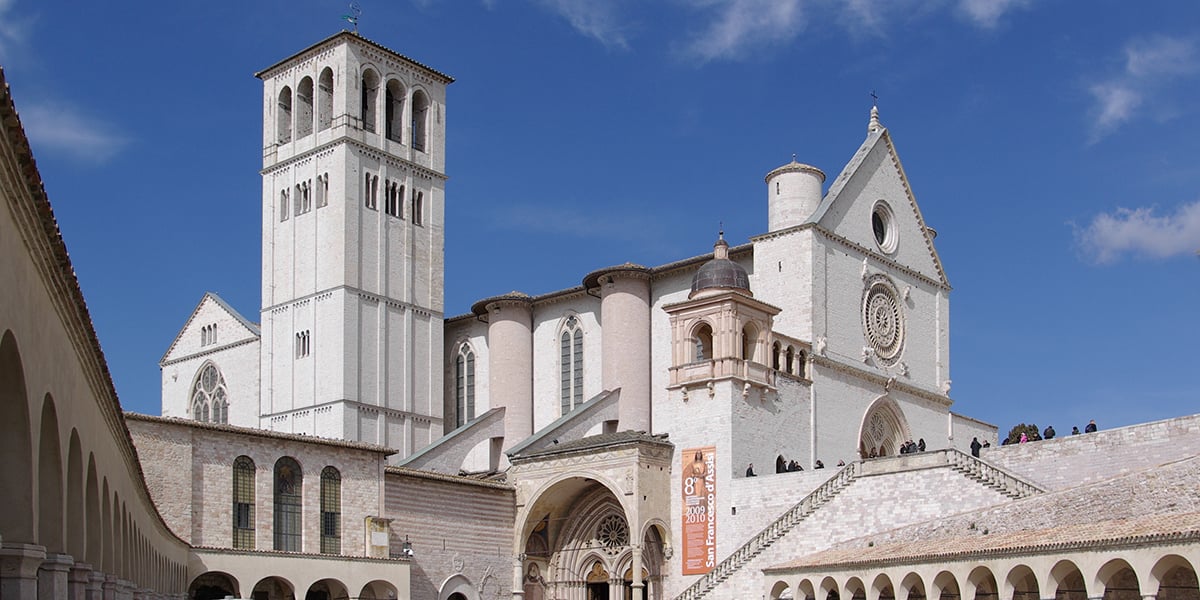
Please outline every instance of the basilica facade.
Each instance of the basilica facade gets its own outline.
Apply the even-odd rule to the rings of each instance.
[[[971,454],[972,439],[997,442],[996,427],[952,411],[949,341],[949,281],[890,134],[872,107],[860,146],[835,177],[794,159],[764,175],[763,233],[733,246],[718,231],[711,249],[665,264],[584,265],[557,291],[540,295],[483,292],[466,315],[444,315],[445,151],[448,76],[353,33],[342,31],[258,72],[263,84],[262,306],[256,322],[207,292],[162,358],[162,416],[122,414],[13,104],[5,90],[1,180],[8,210],[0,221],[1,274],[40,295],[0,290],[0,442],[20,466],[7,465],[0,495],[21,509],[0,518],[0,598],[356,598],[586,600],[737,598],[883,600],[1199,599],[1200,519],[1194,478],[1200,471],[1200,417],[1191,417]]]

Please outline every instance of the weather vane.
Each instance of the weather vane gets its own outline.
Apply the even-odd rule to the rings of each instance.
[[[875,91],[876,90],[872,90],[870,94],[873,100],[873,107],[877,107],[877,103],[878,97]]]
[[[353,33],[358,34],[358,28],[359,18],[362,12],[358,2],[351,2],[349,6],[351,13],[342,15],[342,18],[353,25]]]

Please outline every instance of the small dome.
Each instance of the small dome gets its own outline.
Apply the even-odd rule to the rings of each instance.
[[[750,292],[749,278],[745,268],[728,258],[728,245],[722,236],[714,246],[714,258],[701,266],[694,276],[692,281],[690,298],[703,290],[716,289],[735,289]]]

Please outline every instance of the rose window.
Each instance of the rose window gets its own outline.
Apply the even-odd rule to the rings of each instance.
[[[597,529],[597,538],[600,544],[607,553],[615,555],[620,552],[622,548],[628,544],[628,530],[624,519],[618,515],[610,515],[602,520]]]
[[[887,281],[878,281],[869,286],[864,300],[863,315],[864,332],[868,343],[878,357],[888,363],[899,355],[903,341],[903,316],[900,305],[893,287]]]

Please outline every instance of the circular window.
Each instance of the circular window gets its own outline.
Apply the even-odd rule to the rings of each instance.
[[[597,531],[597,537],[607,553],[612,554],[618,553],[628,542],[628,530],[626,526],[625,521],[621,516],[615,515],[610,515],[602,520],[599,525]]]
[[[863,320],[864,334],[869,345],[880,360],[886,364],[891,364],[899,355],[902,349],[904,333],[904,320],[900,302],[894,287],[886,278],[878,277],[870,282],[864,295],[863,308]]]
[[[896,249],[897,239],[892,211],[887,203],[881,200],[877,202],[872,212],[871,223],[875,241],[881,250],[890,254]]]

